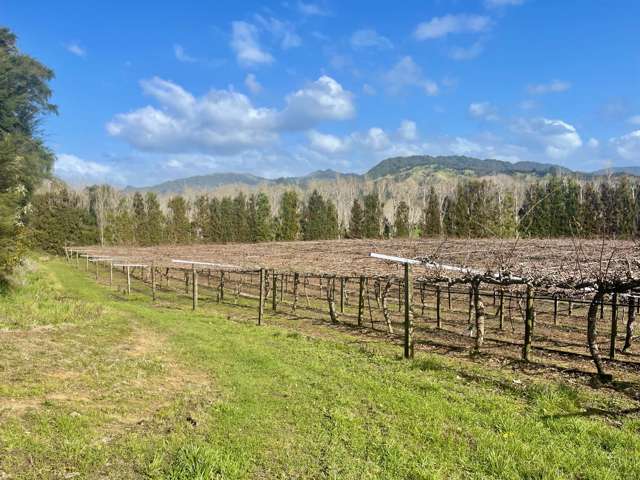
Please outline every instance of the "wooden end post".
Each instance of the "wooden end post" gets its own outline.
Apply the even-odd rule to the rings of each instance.
[[[404,314],[404,358],[414,358],[413,327],[413,323],[411,307],[412,297],[412,288],[413,284],[411,276],[411,265],[408,263],[404,263],[404,305],[405,309]]]
[[[436,285],[436,317],[437,329],[441,329],[441,289],[440,285]]]
[[[364,311],[364,296],[365,280],[365,276],[360,276],[359,281],[359,286],[358,309],[358,326],[362,326],[362,319]]]
[[[156,297],[156,288],[155,267],[155,263],[153,260],[151,263],[151,273],[150,271],[151,277],[152,301],[154,301],[155,303]]]
[[[623,348],[623,352],[626,352],[631,346],[634,331],[634,327],[636,315],[636,299],[632,294],[628,299],[627,323],[626,328],[625,343]]]
[[[224,300],[224,292],[225,276],[225,272],[221,270],[220,275],[219,294],[219,302],[223,302]]]
[[[198,274],[195,263],[192,266],[192,310],[196,310],[198,303]]]
[[[258,320],[256,324],[261,325],[262,323],[264,311],[265,277],[265,269],[261,268],[259,272],[259,297],[258,316]]]
[[[126,265],[127,288],[127,294],[130,295],[131,293],[131,278],[130,267]]]
[[[340,313],[344,313],[345,293],[345,278],[341,276],[340,281]]]
[[[478,353],[483,345],[484,341],[485,319],[485,310],[484,305],[480,296],[479,282],[474,280],[473,289],[473,293],[475,316],[475,323],[476,331],[474,352]]]
[[[277,289],[277,280],[278,276],[275,270],[275,268],[272,273],[272,310],[275,311],[277,310],[277,298],[278,294]]]
[[[527,285],[526,296],[525,322],[524,341],[522,355],[522,359],[527,362],[530,361],[530,357],[532,345],[532,341],[534,322],[533,288],[529,285]]]
[[[558,299],[557,294],[554,294],[553,302],[553,320],[554,326],[558,326],[558,314],[557,316],[558,310]]]
[[[113,285],[113,261],[110,261],[109,281],[109,286],[112,287]]]
[[[610,350],[609,355],[610,359],[615,359],[616,351],[616,343],[618,327],[617,316],[617,309],[618,311],[617,300],[618,295],[615,291],[612,296],[611,309],[611,321],[610,344]]]
[[[500,287],[499,302],[499,329],[502,330],[504,329],[504,289]]]

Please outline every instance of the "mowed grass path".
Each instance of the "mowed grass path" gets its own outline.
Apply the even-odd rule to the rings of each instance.
[[[96,283],[58,259],[37,258],[24,287],[0,300],[0,478],[159,478],[180,479],[247,478],[423,479],[434,478],[640,478],[640,420],[638,415],[587,415],[638,407],[615,393],[515,377],[513,373],[487,370],[470,363],[422,353],[411,363],[397,357],[398,348],[384,343],[363,343],[344,333],[305,336],[283,326],[256,326],[249,322],[228,319],[239,309],[209,306],[194,314],[187,307],[151,306],[148,297],[137,295],[127,298]]]

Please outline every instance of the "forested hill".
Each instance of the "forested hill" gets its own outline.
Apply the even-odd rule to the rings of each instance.
[[[161,194],[183,193],[187,191],[199,191],[212,190],[228,185],[242,185],[251,187],[258,185],[294,185],[304,188],[315,181],[332,181],[340,179],[348,179],[358,181],[376,180],[384,177],[399,178],[415,170],[427,170],[433,172],[449,172],[454,175],[481,176],[504,174],[508,175],[523,174],[538,176],[561,173],[566,174],[576,173],[564,167],[552,164],[533,162],[510,162],[492,159],[481,159],[463,156],[437,156],[422,155],[416,156],[388,158],[380,162],[364,174],[342,173],[331,170],[320,170],[304,176],[269,179],[249,174],[233,173],[217,173],[175,180],[144,188],[127,187],[126,192],[151,191]]]

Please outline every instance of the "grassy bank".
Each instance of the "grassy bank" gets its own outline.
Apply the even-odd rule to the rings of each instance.
[[[37,258],[22,287],[0,300],[0,478],[168,478],[172,479],[249,478],[640,478],[640,418],[636,414],[619,414],[638,405],[610,391],[592,390],[551,381],[544,382],[422,352],[412,363],[397,358],[397,349],[380,342],[365,343],[344,333],[297,333],[294,326],[255,326],[231,308],[204,305],[197,313],[165,305],[152,306],[145,295],[127,297],[101,286],[59,260]]]

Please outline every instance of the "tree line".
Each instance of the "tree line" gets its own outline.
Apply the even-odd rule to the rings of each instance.
[[[60,183],[54,184],[45,192],[35,196],[31,205],[30,228],[37,245],[45,249],[60,251],[64,245],[98,243],[109,245],[154,245],[223,242],[253,242],[350,238],[428,237],[486,237],[509,238],[517,235],[531,237],[597,237],[633,238],[640,233],[640,184],[625,177],[597,182],[581,182],[573,178],[554,176],[531,183],[525,188],[518,202],[514,191],[506,191],[489,180],[462,179],[449,194],[440,196],[434,186],[430,187],[418,216],[405,201],[396,202],[392,219],[385,218],[383,201],[375,191],[354,199],[347,222],[339,222],[335,203],[315,190],[305,199],[295,189],[284,192],[274,207],[265,193],[260,192],[219,198],[201,195],[190,201],[179,195],[171,197],[163,208],[156,194],[152,192],[122,195],[108,185],[91,186],[79,193]]]

